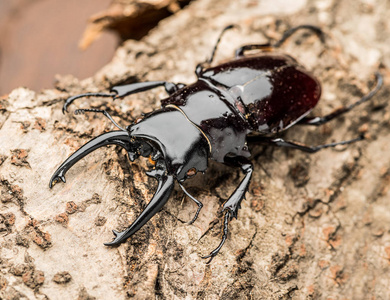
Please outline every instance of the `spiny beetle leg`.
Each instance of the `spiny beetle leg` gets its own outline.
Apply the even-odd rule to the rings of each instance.
[[[115,92],[110,94],[104,93],[87,93],[74,96],[67,99],[63,107],[63,113],[67,112],[68,106],[78,98],[94,96],[97,97],[112,97],[115,101],[115,99],[124,97],[133,94],[149,90],[160,86],[164,86],[167,93],[171,94],[184,87],[185,85],[180,83],[178,84],[173,83],[164,81],[153,81],[149,82],[142,82],[129,84],[127,85],[115,86],[111,88],[111,92]]]
[[[253,167],[250,161],[244,157],[229,157],[225,159],[225,164],[233,166],[240,167],[245,176],[239,185],[230,197],[223,206],[222,211],[229,210],[231,214],[231,218],[237,218],[237,213],[241,203],[242,199],[244,199],[246,193],[248,189],[253,171]]]
[[[149,90],[160,86],[164,86],[165,89],[168,94],[172,94],[178,90],[185,86],[185,85],[180,83],[178,84],[173,83],[164,81],[154,81],[150,82],[144,82],[134,83],[126,85],[116,86],[112,87],[111,90],[117,93],[113,99],[120,98],[133,94]]]
[[[76,115],[85,113],[86,112],[90,112],[101,113],[105,116],[119,129],[123,131],[125,131],[127,130],[123,128],[119,125],[118,125],[107,111],[98,109],[78,109],[74,112]]]
[[[225,163],[232,166],[239,166],[242,170],[245,175],[244,179],[242,180],[240,184],[233,193],[223,206],[222,211],[226,211],[225,216],[224,222],[224,226],[222,240],[218,247],[208,255],[201,258],[210,258],[207,264],[211,262],[212,260],[218,253],[222,247],[226,240],[228,232],[228,222],[233,219],[233,217],[237,218],[238,209],[240,208],[241,201],[243,200],[248,189],[251,178],[253,171],[253,167],[250,161],[244,157],[225,157]]]
[[[236,52],[235,56],[238,57],[244,56],[245,52],[247,51],[254,50],[258,50],[266,52],[268,51],[272,51],[276,48],[280,47],[283,43],[297,31],[301,29],[305,29],[313,31],[320,39],[323,44],[325,41],[325,35],[322,30],[318,27],[310,25],[299,25],[301,26],[294,27],[290,29],[285,32],[281,39],[273,44],[268,43],[262,44],[245,45],[237,49]]]
[[[310,146],[296,142],[290,141],[285,141],[285,140],[281,138],[277,138],[261,137],[253,137],[250,139],[247,141],[254,142],[272,144],[277,146],[291,148],[300,150],[306,152],[310,153],[314,153],[322,149],[326,148],[335,147],[339,145],[345,145],[353,143],[364,139],[363,135],[351,140],[344,141],[327,144],[320,145],[314,146]]]
[[[76,99],[84,97],[88,97],[92,96],[99,97],[115,97],[116,95],[117,94],[96,93],[83,93],[85,94],[81,94],[68,98],[65,102],[62,109],[62,111],[64,114],[69,110],[67,110],[69,105],[75,101]]]
[[[304,125],[308,125],[319,126],[328,122],[341,115],[350,111],[357,106],[371,99],[380,89],[383,85],[383,79],[382,75],[378,72],[375,73],[376,81],[376,85],[369,93],[365,95],[357,101],[347,106],[344,106],[323,117],[306,117],[300,120],[297,124]]]
[[[203,206],[203,205],[200,201],[195,198],[190,194],[187,191],[179,182],[179,185],[185,194],[198,205],[198,208],[196,212],[194,217],[193,218],[190,222],[188,222],[189,225],[193,224],[196,220]]]

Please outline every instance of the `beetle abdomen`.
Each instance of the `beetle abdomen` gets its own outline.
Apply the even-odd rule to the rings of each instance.
[[[310,112],[317,103],[320,97],[321,91],[319,82],[293,59],[285,55],[263,55],[265,56],[246,57],[208,69],[202,74],[202,78],[206,79],[223,89],[227,90],[234,100],[234,104],[244,117],[249,123],[252,130],[262,133],[274,133],[286,129],[291,126]]]
[[[290,66],[278,69],[270,74],[247,83],[244,87],[242,100],[246,109],[246,116],[253,129],[262,133],[275,133],[286,129],[294,124],[309,113],[315,106],[320,98],[321,90],[318,81],[310,75],[301,67]]]

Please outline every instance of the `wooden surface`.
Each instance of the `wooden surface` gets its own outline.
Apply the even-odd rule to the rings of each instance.
[[[163,299],[387,299],[390,294],[390,148],[389,78],[390,6],[386,0],[356,1],[274,1],[198,0],[163,21],[142,40],[125,42],[111,62],[91,78],[81,81],[71,76],[61,77],[55,89],[38,93],[21,87],[0,99],[0,299],[110,299],[114,298]],[[328,149],[312,155],[286,149],[252,147],[255,170],[249,191],[236,220],[231,222],[228,240],[219,254],[209,266],[199,257],[209,253],[220,242],[222,221],[218,210],[243,177],[239,171],[211,162],[207,173],[184,183],[188,190],[205,205],[194,225],[187,225],[197,207],[177,188],[164,209],[126,243],[116,248],[106,248],[103,243],[112,239],[111,229],[121,230],[132,222],[152,196],[157,184],[144,174],[149,165],[144,159],[129,163],[124,152],[115,147],[100,149],[81,161],[68,172],[66,184],[58,183],[51,191],[48,186],[49,179],[59,164],[81,145],[101,132],[114,129],[110,122],[98,115],[75,116],[71,113],[63,115],[61,109],[64,98],[86,91],[103,91],[110,86],[124,82],[156,80],[190,83],[195,80],[194,67],[207,58],[222,28],[231,23],[240,25],[241,29],[230,31],[224,36],[215,61],[227,60],[238,46],[280,38],[283,31],[295,25],[310,24],[321,26],[329,36],[323,46],[316,37],[302,33],[293,37],[283,48],[312,71],[323,82],[323,97],[314,114],[326,114],[341,105],[352,102],[368,91],[374,72],[380,68],[385,78],[385,86],[375,98],[347,115],[319,128],[293,127],[284,138],[313,145],[349,139],[365,132],[367,140],[347,147]],[[120,124],[127,125],[136,117],[159,107],[159,100],[166,96],[162,88],[113,102],[105,99],[79,99],[71,107],[106,107]]]

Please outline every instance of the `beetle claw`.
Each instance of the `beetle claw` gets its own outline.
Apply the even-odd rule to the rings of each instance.
[[[126,238],[123,239],[123,237],[126,233],[126,230],[121,232],[114,230],[112,230],[113,233],[115,237],[113,241],[111,242],[104,243],[104,245],[109,246],[115,246],[120,244],[126,240]]]
[[[52,177],[49,183],[49,187],[52,188],[55,184],[61,180],[62,182],[66,183],[66,180],[64,175],[62,174],[57,174],[55,173]]]
[[[210,264],[213,259],[217,254],[218,253],[214,254],[212,253],[206,256],[200,257],[203,259],[211,258],[206,262],[206,264]]]

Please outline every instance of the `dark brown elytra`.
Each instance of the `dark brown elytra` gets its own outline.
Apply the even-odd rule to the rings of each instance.
[[[83,113],[89,111],[103,113],[121,130],[105,133],[91,140],[66,159],[55,172],[50,181],[50,188],[59,180],[65,181],[65,173],[79,160],[96,149],[106,145],[115,144],[127,150],[129,159],[133,161],[140,156],[148,157],[154,166],[146,175],[156,178],[159,184],[156,192],[142,213],[128,228],[121,232],[113,231],[115,239],[105,245],[118,245],[134,234],[153,216],[159,211],[168,200],[176,181],[185,194],[199,206],[190,224],[196,220],[203,204],[187,192],[182,183],[197,173],[206,171],[209,158],[234,167],[240,167],[245,176],[233,193],[223,205],[224,221],[223,237],[217,248],[204,258],[210,258],[209,263],[219,252],[228,235],[228,224],[237,214],[250,182],[253,166],[249,159],[250,153],[247,142],[260,143],[292,148],[311,153],[330,147],[352,143],[362,139],[362,136],[351,140],[316,146],[308,146],[277,137],[277,133],[283,131],[296,124],[319,126],[349,111],[356,106],[372,98],[383,84],[382,76],[376,72],[377,83],[372,91],[351,105],[343,107],[324,117],[306,117],[320,99],[321,90],[319,81],[289,55],[279,54],[274,50],[282,45],[286,39],[300,29],[306,29],[314,33],[324,42],[324,33],[318,27],[307,25],[295,27],[284,33],[282,39],[272,44],[247,45],[237,49],[235,59],[211,68],[215,52],[223,32],[235,26],[230,25],[223,30],[208,61],[198,65],[196,69],[198,80],[192,85],[177,84],[164,81],[144,82],[112,87],[112,93],[90,93],[78,95],[67,99],[63,107],[65,113],[69,105],[78,98],[89,96],[110,97],[115,99],[161,86],[165,88],[170,97],[161,100],[162,108],[146,115],[125,128],[118,125],[106,111],[95,109],[79,109],[74,113]],[[256,55],[246,55],[247,51],[257,51]]]

